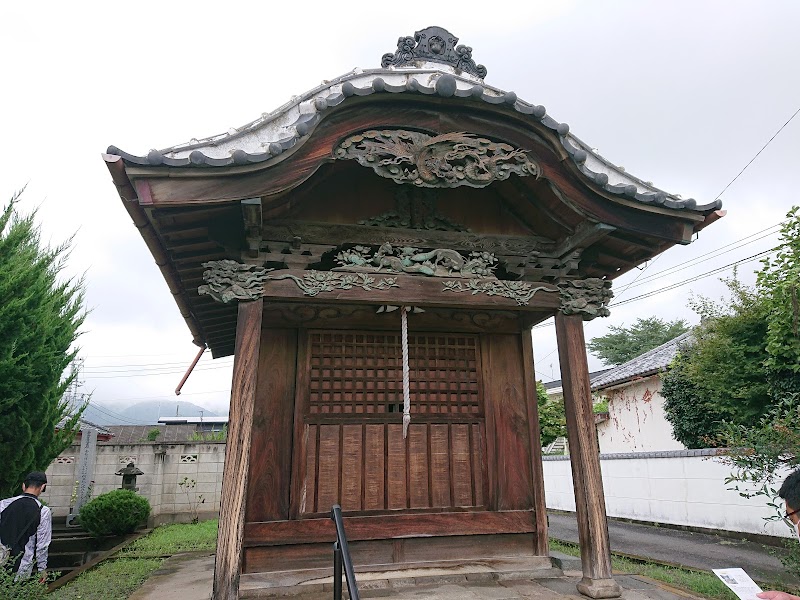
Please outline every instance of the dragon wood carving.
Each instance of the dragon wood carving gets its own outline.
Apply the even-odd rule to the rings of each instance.
[[[575,280],[563,280],[556,283],[559,289],[561,302],[561,312],[566,315],[578,314],[582,316],[585,321],[591,320],[598,316],[605,317],[610,315],[609,304],[614,295],[611,289],[612,281],[596,278],[587,278]]]
[[[398,183],[410,183],[419,187],[448,188],[467,186],[478,188],[484,187],[497,180],[505,180],[512,174],[539,177],[541,171],[538,165],[530,160],[525,150],[517,149],[508,144],[462,132],[447,133],[433,136],[424,133],[404,130],[372,130],[346,138],[335,150],[335,156],[340,159],[353,159],[363,166],[371,167],[379,176],[392,179]]]
[[[415,274],[437,277],[454,277],[469,278],[493,276],[497,261],[493,253],[481,251],[472,251],[467,258],[455,250],[443,248],[430,250],[423,250],[411,247],[394,247],[389,243],[383,243],[373,255],[371,248],[364,246],[357,246],[340,251],[335,258],[338,265],[335,271],[370,272],[379,272]]]

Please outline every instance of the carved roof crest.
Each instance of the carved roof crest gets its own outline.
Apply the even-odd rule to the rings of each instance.
[[[478,77],[482,79],[486,77],[487,71],[485,66],[476,64],[472,57],[472,48],[464,45],[456,45],[460,40],[444,28],[433,26],[415,32],[413,39],[409,36],[399,37],[396,53],[387,53],[382,56],[381,67],[386,68],[390,66],[404,66],[412,64],[416,61],[432,61],[450,65],[460,70]]]
[[[394,130],[372,130],[348,137],[334,150],[337,159],[355,159],[360,164],[371,168],[380,176],[392,179],[398,183],[410,183],[419,187],[452,188],[464,185],[477,188],[485,187],[494,181],[508,179],[512,173],[522,176],[532,175],[538,178],[541,172],[539,166],[528,158],[526,151],[501,142],[497,142],[465,132],[456,132],[433,135],[412,131],[398,129]]]

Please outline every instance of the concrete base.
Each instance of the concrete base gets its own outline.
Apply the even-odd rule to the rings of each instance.
[[[616,598],[621,596],[621,589],[614,579],[610,578],[606,579],[594,579],[583,577],[576,587],[580,593],[591,598],[597,599]]]
[[[503,557],[478,561],[446,561],[377,566],[362,569],[356,568],[357,583],[360,590],[395,590],[422,586],[522,580],[561,577],[563,573],[550,557]],[[300,594],[331,594],[333,587],[332,567],[309,569],[242,574],[240,580],[240,598],[269,598]]]

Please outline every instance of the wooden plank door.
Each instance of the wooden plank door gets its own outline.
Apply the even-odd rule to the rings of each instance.
[[[328,513],[332,504],[339,503],[346,513],[377,513],[401,510],[485,509],[488,502],[486,468],[486,441],[480,361],[480,343],[477,336],[468,334],[410,333],[409,338],[410,389],[412,420],[406,440],[402,435],[402,379],[400,332],[325,330],[308,330],[298,371],[298,437],[296,441],[293,496],[293,517],[308,517]]]

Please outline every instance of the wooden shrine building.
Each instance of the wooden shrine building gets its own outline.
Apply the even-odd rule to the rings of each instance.
[[[431,27],[399,40],[397,51],[384,55],[380,69],[355,70],[321,85],[243,127],[216,136],[136,157],[111,146],[104,157],[122,201],[153,255],[198,346],[210,348],[214,357],[235,356],[214,591],[215,600],[238,598],[240,575],[285,569],[288,565],[329,566],[334,530],[328,516],[334,502],[342,505],[357,566],[440,564],[515,556],[549,559],[531,326],[555,315],[584,572],[579,591],[596,598],[620,595],[611,575],[607,527],[584,344],[583,321],[608,314],[612,280],[676,244],[689,244],[693,234],[723,215],[719,202],[703,205],[661,191],[608,162],[540,107],[484,83],[486,69],[445,29]]]

